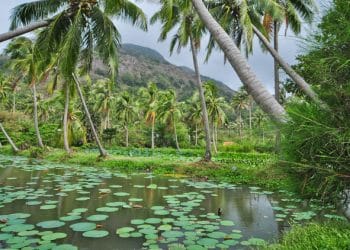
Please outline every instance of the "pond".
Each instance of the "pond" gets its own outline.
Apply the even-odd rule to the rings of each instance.
[[[310,219],[321,220],[325,218],[342,219],[332,207],[323,207],[315,202],[309,204],[282,190],[276,193],[265,191],[257,187],[244,187],[226,183],[218,183],[170,177],[154,176],[150,173],[127,174],[110,169],[77,166],[40,162],[29,162],[26,158],[4,156],[0,155],[0,248],[23,249],[99,249],[103,250],[114,249],[214,249],[245,249],[277,240],[290,223],[301,223]]]

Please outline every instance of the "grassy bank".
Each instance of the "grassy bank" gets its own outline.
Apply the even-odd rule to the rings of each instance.
[[[315,249],[340,250],[350,249],[350,224],[345,222],[346,223],[334,222],[330,222],[323,224],[317,224],[313,223],[305,226],[294,226],[291,231],[285,234],[278,244],[269,245],[266,249],[281,250],[311,250]]]
[[[282,168],[277,166],[274,154],[258,153],[222,152],[214,156],[213,162],[209,163],[201,162],[200,157],[202,154],[201,150],[195,149],[185,149],[178,152],[172,149],[158,149],[153,152],[148,149],[129,149],[121,148],[110,150],[108,158],[102,159],[98,157],[98,153],[94,150],[86,150],[76,149],[72,155],[67,155],[64,150],[58,149],[51,149],[44,152],[36,148],[20,151],[19,155],[30,157],[39,157],[49,161],[89,166],[118,168],[120,170],[129,172],[136,171],[151,171],[157,174],[163,174],[182,175],[199,178],[207,178],[218,181],[224,181],[236,184],[255,185],[271,190],[275,190],[284,189],[290,191],[297,191],[296,180],[292,177]],[[0,149],[0,153],[5,154],[14,154],[9,147],[4,147]]]

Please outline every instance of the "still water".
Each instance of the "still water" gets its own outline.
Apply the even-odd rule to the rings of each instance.
[[[318,219],[335,212],[331,207],[325,208],[315,204],[307,205],[292,194],[282,191],[275,193],[265,191],[256,187],[243,187],[225,183],[215,183],[197,180],[180,179],[169,176],[154,176],[150,173],[142,174],[129,174],[121,173],[116,170],[39,162],[29,162],[27,158],[0,156],[0,248],[25,249],[98,249],[102,250],[117,249],[246,249],[252,246],[275,241],[292,221],[301,222],[312,219]],[[218,213],[219,207],[222,213]]]

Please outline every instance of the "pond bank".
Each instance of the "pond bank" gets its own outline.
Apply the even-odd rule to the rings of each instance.
[[[256,153],[222,152],[213,158],[213,162],[209,163],[200,161],[198,150],[193,150],[187,149],[183,155],[178,155],[166,149],[164,150],[158,149],[158,153],[150,156],[143,156],[137,155],[133,156],[129,153],[125,149],[117,154],[112,151],[107,158],[103,159],[99,158],[97,152],[91,151],[75,150],[73,154],[68,156],[64,150],[58,149],[51,149],[41,153],[33,153],[33,150],[29,149],[21,151],[18,155],[25,156],[31,158],[33,154],[48,161],[63,163],[76,164],[87,166],[119,168],[119,170],[128,172],[139,171],[149,171],[157,174],[183,176],[193,177],[203,179],[209,179],[219,181],[225,181],[230,183],[248,185],[255,185],[273,191],[282,189],[288,191],[297,192],[299,183],[298,178],[294,178],[286,172],[284,168],[278,166],[274,154]],[[9,155],[13,154],[12,150],[8,147],[0,148],[0,153]],[[132,148],[128,151],[132,153]]]

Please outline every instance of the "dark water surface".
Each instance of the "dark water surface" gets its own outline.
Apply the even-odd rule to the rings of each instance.
[[[111,169],[106,169],[47,163],[29,163],[27,158],[0,156],[0,220],[0,248],[49,249],[75,249],[71,246],[56,247],[62,244],[70,244],[82,249],[99,249],[103,250],[116,249],[184,249],[206,249],[210,248],[223,249],[246,249],[250,246],[261,244],[265,241],[272,242],[276,240],[291,221],[301,222],[311,219],[322,218],[327,210],[327,215],[338,216],[332,209],[313,204],[307,206],[288,192],[271,193],[254,187],[241,187],[226,183],[197,182],[190,180],[156,176],[149,174],[124,174]],[[75,231],[69,226],[79,222],[95,223],[98,231],[108,231],[108,235],[101,238],[84,237],[82,231]],[[59,219],[66,224],[51,228],[41,228],[37,223]],[[42,237],[55,232],[62,232],[67,234],[66,238],[49,240]],[[28,224],[35,226],[12,231],[9,224]],[[88,221],[90,215],[108,215],[104,221]],[[116,235],[116,230],[124,227],[132,227],[131,232],[120,232]],[[76,220],[68,221],[64,218],[69,215],[76,216]],[[26,231],[39,230],[31,236],[26,236]],[[219,208],[223,211],[222,215],[216,216]],[[85,211],[74,210],[78,208],[88,209]],[[117,209],[119,211],[108,211],[108,208]],[[163,228],[158,227],[162,225],[168,225]],[[141,219],[132,223],[136,219]]]

